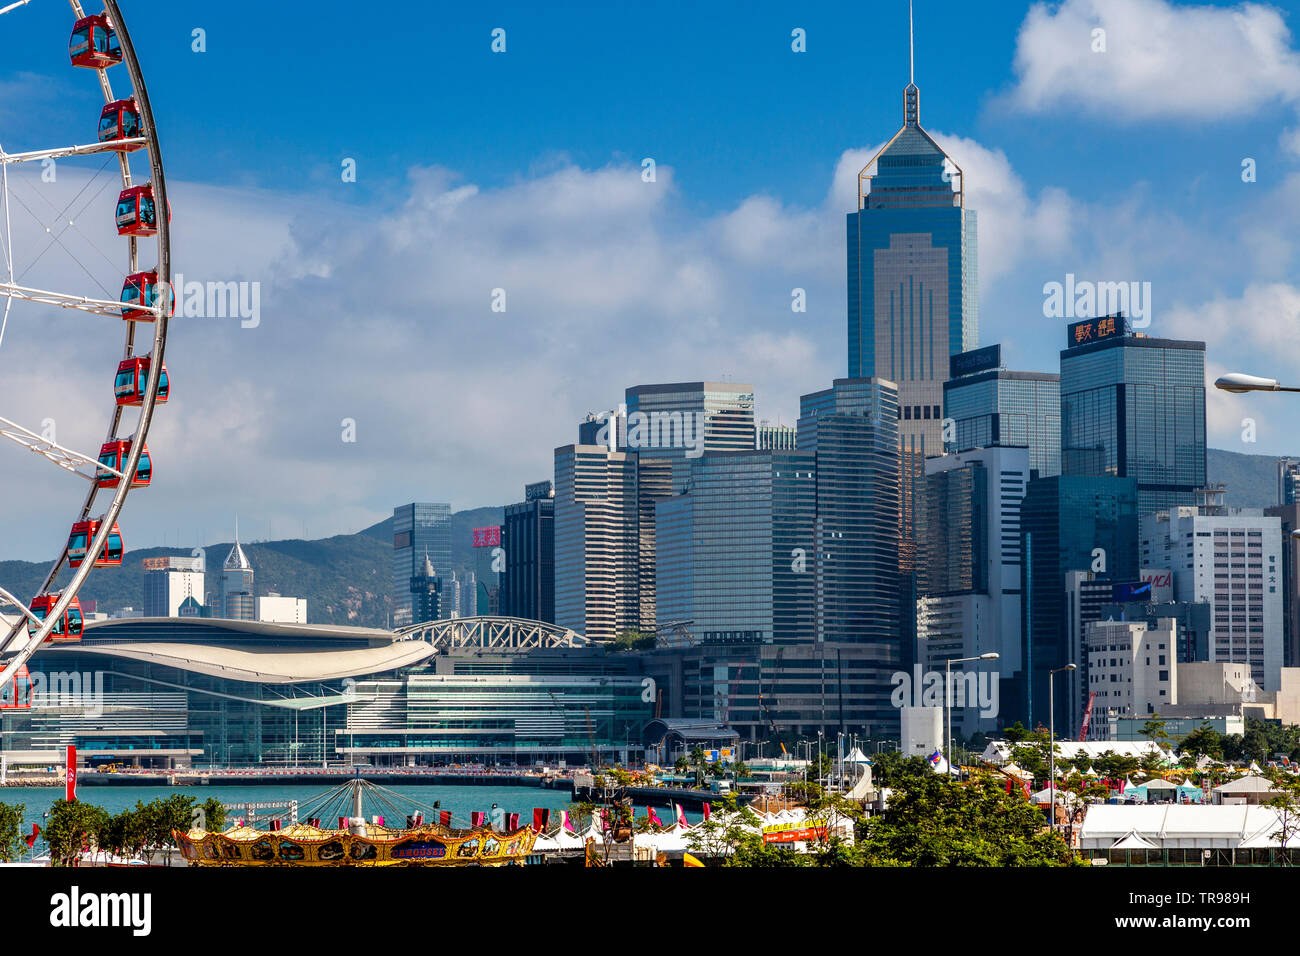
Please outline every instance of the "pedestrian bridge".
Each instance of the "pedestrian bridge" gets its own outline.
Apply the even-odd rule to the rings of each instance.
[[[475,616],[429,621],[396,630],[398,640],[429,642],[438,650],[465,648],[520,650],[546,648],[570,648],[594,646],[598,643],[570,629],[542,621],[500,616]]]

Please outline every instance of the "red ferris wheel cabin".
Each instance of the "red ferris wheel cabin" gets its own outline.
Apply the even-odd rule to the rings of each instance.
[[[121,191],[116,209],[115,220],[119,236],[148,237],[156,235],[158,230],[154,193],[151,183],[140,186],[133,186]]]
[[[99,464],[123,473],[131,451],[132,442],[128,440],[117,440],[103,444],[98,459]],[[131,488],[145,487],[150,483],[152,474],[151,460],[146,443],[142,451],[135,474],[130,483]],[[120,479],[110,471],[97,470],[96,485],[101,488],[118,488]]]
[[[158,300],[158,279],[156,270],[131,274],[125,278],[120,300],[122,304],[121,312],[125,321],[152,322],[156,320],[156,315],[148,310],[156,305]]]
[[[31,682],[29,673],[25,665],[21,665],[14,674],[13,678],[0,686],[0,711],[19,710],[31,709]]]
[[[89,520],[75,523],[72,528],[68,543],[68,562],[70,568],[79,568],[86,558],[91,542],[102,524],[100,520]],[[105,543],[102,553],[94,559],[93,567],[113,567],[122,565],[123,549],[123,541],[118,525],[114,523]]]
[[[151,365],[151,357],[146,355],[125,360],[119,364],[114,385],[115,400],[119,406],[140,406],[143,401]],[[165,363],[161,369],[156,404],[166,403],[169,393],[169,381]]]
[[[142,134],[142,125],[136,101],[133,98],[109,102],[102,108],[98,131],[98,142],[112,144],[122,140],[139,138]],[[144,143],[129,143],[118,145],[109,145],[110,149],[120,152],[130,152],[143,148]]]
[[[83,631],[83,619],[79,598],[73,597],[69,604],[49,634],[47,641],[55,643],[62,643],[80,641]],[[31,603],[32,614],[39,622],[44,622],[59,600],[60,594],[36,596]],[[28,623],[29,634],[34,635],[38,629],[38,624],[29,618]]]
[[[95,69],[103,69],[122,62],[123,56],[118,39],[105,13],[79,18],[74,24],[69,43],[69,55],[73,66]]]

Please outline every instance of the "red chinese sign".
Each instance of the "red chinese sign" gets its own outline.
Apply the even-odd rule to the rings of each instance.
[[[489,527],[477,528],[472,530],[473,542],[472,546],[476,548],[483,547],[496,547],[500,546],[501,540],[501,529],[498,525]]]

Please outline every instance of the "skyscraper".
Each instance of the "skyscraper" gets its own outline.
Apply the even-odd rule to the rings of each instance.
[[[946,659],[974,657],[991,652],[999,653],[999,661],[973,665],[1008,680],[1022,667],[1020,508],[1031,473],[1028,450],[1022,447],[990,447],[927,459],[925,477],[919,485],[917,517],[917,657],[928,670],[941,670]],[[996,728],[989,719],[978,725],[975,710],[967,709],[959,718],[964,733]]]
[[[254,570],[238,540],[238,529],[236,524],[235,542],[224,563],[220,581],[218,607],[221,616],[228,619],[245,620],[256,620],[255,605]]]
[[[742,383],[689,382],[634,386],[625,390],[626,425],[620,450],[635,452],[642,456],[672,460],[674,490],[683,490],[690,472],[690,463],[706,452],[751,449],[755,448],[754,387]]]
[[[1019,446],[1029,449],[1031,467],[1039,478],[1060,474],[1060,376],[1052,373],[1009,371],[1002,366],[1000,344],[986,347],[950,357],[950,378],[943,384],[944,417],[953,420],[955,430],[949,450],[958,452],[996,446]]]
[[[691,492],[657,501],[656,606],[659,623],[691,621],[690,631],[697,641],[708,643],[811,643],[814,638],[814,518],[816,502],[815,457],[808,453],[754,450],[741,452],[713,452],[692,463]]]
[[[426,553],[420,572],[410,578],[408,591],[411,596],[412,625],[441,619],[442,614],[442,582]]]
[[[505,571],[501,579],[501,615],[555,622],[554,585],[554,493],[550,480],[526,485],[523,502],[510,505],[505,508],[502,542],[506,555]]]
[[[898,530],[899,498],[898,391],[892,382],[876,379],[836,379],[831,388],[802,396],[798,433],[798,450],[816,455],[816,636],[819,641],[846,643],[882,643],[898,647],[900,630]]]
[[[1283,660],[1283,569],[1280,515],[1266,516],[1257,511],[1217,509],[1211,514],[1194,507],[1180,507],[1141,518],[1141,556],[1144,565],[1172,568],[1175,598],[1180,601],[1210,603],[1213,609],[1213,624],[1209,644],[1210,662],[1249,663],[1254,681],[1266,690],[1279,690]]]
[[[1196,491],[1206,485],[1205,343],[1155,338],[1132,332],[1122,314],[1077,322],[1068,326],[1067,348],[1060,353],[1061,435],[1061,470],[1064,475],[1129,477],[1137,480],[1139,513],[1146,514],[1197,503]]]
[[[1136,581],[1138,576],[1137,485],[1135,478],[1058,476],[1030,480],[1022,503],[1020,519],[1023,560],[1022,591],[1022,668],[1009,687],[1005,685],[1002,700],[1008,723],[1021,719],[1029,727],[1048,724],[1048,671],[1078,661],[1071,659],[1077,649],[1071,646],[1066,596],[1066,576],[1069,571],[1094,571],[1099,580]],[[1078,732],[1072,725],[1073,700],[1080,698],[1076,688],[1055,694],[1057,727],[1064,733]]]
[[[201,605],[205,598],[203,558],[159,557],[143,559],[144,580],[143,612],[146,617],[178,617],[180,608],[187,598],[192,597]]]
[[[943,383],[949,375],[949,355],[976,348],[978,337],[977,223],[975,212],[966,208],[964,174],[920,124],[920,94],[912,76],[904,92],[904,125],[859,173],[858,209],[847,215],[848,376],[852,379],[874,377],[896,383],[900,442],[899,554],[904,575],[912,571],[913,483],[923,475],[925,457],[942,454]]]
[[[395,508],[393,515],[393,592],[394,600],[393,627],[401,627],[414,623],[410,581],[421,572],[426,554],[436,569],[440,569],[444,575],[451,565],[450,505],[445,503],[409,503]],[[451,609],[444,597],[440,609],[441,617],[449,617]]]
[[[555,623],[595,639],[611,639],[630,629],[653,630],[655,623],[654,576],[654,501],[670,494],[672,463],[669,459],[641,458],[636,453],[614,452],[600,445],[568,445],[555,449],[554,549],[555,561]]]

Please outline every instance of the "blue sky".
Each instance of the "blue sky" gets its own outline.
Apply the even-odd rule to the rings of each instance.
[[[174,322],[168,362],[177,388],[151,443],[158,474],[147,501],[128,504],[128,545],[197,544],[227,534],[236,510],[254,537],[328,534],[362,527],[406,500],[449,500],[458,508],[515,500],[525,483],[551,474],[551,448],[572,440],[578,418],[616,403],[627,384],[723,377],[755,383],[762,417],[793,421],[799,396],[845,373],[843,214],[853,208],[855,170],[899,127],[907,64],[907,3],[714,5],[502,5],[428,9],[319,3],[309,7],[256,3],[166,4],[123,0],[158,117],[174,211],[176,268],[191,279],[260,283],[260,325],[182,317]],[[1153,333],[1206,339],[1212,373],[1238,368],[1300,380],[1292,343],[1300,329],[1300,60],[1297,4],[1197,4],[1147,0],[974,4],[918,0],[915,50],[924,124],[968,172],[969,204],[980,212],[981,345],[1000,341],[1012,367],[1055,370],[1064,329],[1042,316],[1043,284],[1066,276],[1153,283]],[[0,146],[13,151],[89,139],[100,102],[93,77],[66,64],[67,5],[40,0],[0,17]],[[26,370],[57,341],[74,387],[28,371],[0,386],[0,414],[25,422],[55,417],[72,447],[97,445],[105,412],[98,380],[121,330],[30,310],[16,316],[2,356]],[[25,461],[0,474],[0,494],[36,495],[30,514],[0,518],[0,557],[47,557],[78,492]],[[1261,454],[1299,451],[1281,402],[1210,397],[1211,444]],[[36,210],[61,208],[102,165],[80,159],[52,185],[19,178],[15,187]],[[29,277],[77,292],[88,276],[51,254]],[[117,242],[104,227],[112,209],[93,206],[79,225],[97,248]],[[24,213],[14,221],[15,246],[37,250],[45,223]],[[112,253],[87,256],[96,282],[113,287]],[[510,304],[504,316],[488,309],[491,289],[506,288]],[[808,290],[808,313],[790,313],[792,288]],[[357,160],[357,182],[341,182],[343,158]],[[657,182],[641,182],[642,158],[656,160]],[[1256,418],[1256,442],[1240,440],[1244,416]],[[344,418],[356,420],[357,442],[339,440]],[[807,53],[791,51],[792,29],[806,31]],[[489,49],[496,27],[506,29],[506,53]],[[1255,160],[1257,181],[1242,182],[1242,159]],[[206,53],[191,50],[193,29],[205,30]],[[1106,30],[1107,50],[1092,51],[1095,28]]]

